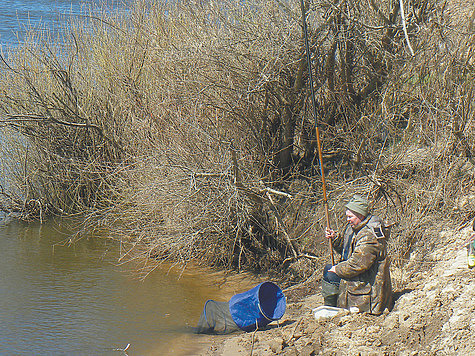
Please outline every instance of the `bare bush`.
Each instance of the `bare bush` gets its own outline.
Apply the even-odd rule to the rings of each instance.
[[[13,130],[22,169],[17,171],[15,204],[27,217],[42,214],[84,214],[83,231],[93,230],[132,244],[122,258],[146,257],[145,274],[163,260],[188,263],[191,259],[227,268],[263,270],[277,269],[293,278],[304,278],[325,258],[323,210],[314,124],[321,126],[332,224],[342,224],[340,213],[345,199],[355,191],[369,196],[375,210],[394,226],[391,248],[397,261],[403,261],[433,223],[451,216],[461,222],[474,216],[471,210],[455,216],[452,209],[458,194],[467,194],[473,185],[473,43],[473,4],[429,0],[408,2],[403,15],[400,1],[372,0],[368,1],[318,1],[306,3],[315,81],[317,124],[313,118],[304,51],[299,3],[268,1],[243,2],[203,2],[170,6],[151,1],[138,1],[127,18],[89,15],[87,23],[75,22],[61,49],[49,42],[27,43],[5,59],[2,69],[0,110],[3,125]]]

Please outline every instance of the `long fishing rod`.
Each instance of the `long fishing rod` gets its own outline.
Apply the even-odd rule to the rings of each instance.
[[[322,184],[323,196],[325,212],[326,222],[326,227],[330,228],[329,211],[326,190],[323,163],[320,135],[318,126],[317,121],[317,112],[314,89],[313,84],[313,79],[311,61],[310,51],[309,46],[307,25],[306,18],[306,13],[303,0],[300,0],[301,9],[302,13],[302,18],[306,55],[307,63],[310,86],[312,102],[314,114],[315,126],[319,159]],[[335,265],[332,241],[330,237],[329,242],[329,247],[331,256],[332,264]]]

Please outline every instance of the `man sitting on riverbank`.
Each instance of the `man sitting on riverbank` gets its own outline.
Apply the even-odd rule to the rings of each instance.
[[[367,312],[373,314],[381,314],[391,303],[392,295],[390,273],[389,269],[390,263],[387,253],[387,238],[388,233],[385,228],[382,219],[368,213],[368,201],[360,195],[356,195],[345,205],[348,224],[341,235],[330,229],[326,229],[326,237],[332,239],[333,247],[341,256],[340,262],[333,266],[329,265],[325,266],[322,284],[322,293],[325,305],[334,306],[345,308],[356,307],[362,312]]]

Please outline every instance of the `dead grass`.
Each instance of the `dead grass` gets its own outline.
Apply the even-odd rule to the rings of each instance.
[[[203,3],[170,7],[157,2],[139,1],[126,18],[97,14],[86,16],[85,22],[74,22],[61,47],[35,37],[11,53],[0,68],[0,112],[6,145],[1,146],[11,180],[8,191],[4,190],[3,210],[20,210],[24,219],[53,215],[83,215],[84,223],[78,234],[94,231],[131,244],[123,258],[145,258],[145,274],[163,260],[187,264],[191,259],[222,268],[275,272],[292,280],[304,279],[327,259],[323,231],[325,225],[313,117],[307,79],[298,4],[271,1]],[[370,197],[374,210],[392,224],[391,248],[394,259],[402,265],[413,248],[426,244],[428,228],[437,221],[450,219],[456,225],[474,217],[473,210],[453,212],[456,197],[469,193],[474,179],[473,64],[474,37],[471,20],[459,11],[473,11],[473,3],[411,2],[405,12],[409,39],[415,55],[410,57],[397,3],[383,0],[367,2],[313,2],[308,16],[314,69],[318,122],[321,128],[332,225],[341,228],[343,203],[355,191]]]

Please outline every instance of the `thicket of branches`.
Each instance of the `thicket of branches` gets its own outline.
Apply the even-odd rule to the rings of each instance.
[[[434,222],[450,216],[460,223],[473,217],[475,209],[469,200],[455,212],[456,197],[473,195],[474,93],[475,8],[471,1],[407,0],[305,1],[315,90],[317,123],[314,119],[303,38],[301,9],[299,1],[226,1],[164,5],[159,1],[138,1],[127,17],[94,14],[70,23],[70,28],[60,40],[33,33],[25,43],[2,58],[0,83],[3,165],[10,178],[3,185],[2,206],[4,211],[19,211],[25,220],[52,215],[83,216],[82,232],[94,230],[132,244],[123,258],[135,258],[140,251],[152,269],[160,261],[186,262],[192,260],[231,269],[276,270],[302,279],[327,256],[323,239],[324,213],[314,124],[320,127],[332,225],[341,228],[343,202],[356,191],[369,197],[375,212],[393,224],[391,246],[395,260],[403,261],[414,246],[425,238]]]

